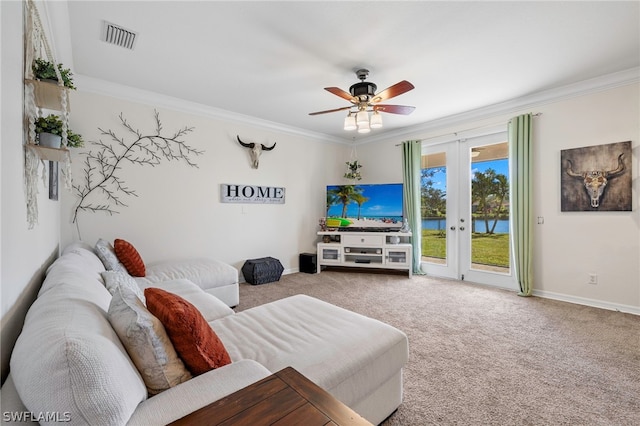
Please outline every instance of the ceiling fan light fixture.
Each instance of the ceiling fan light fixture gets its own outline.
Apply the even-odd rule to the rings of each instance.
[[[347,117],[345,117],[344,124],[344,130],[348,131],[355,130],[357,129],[356,118],[350,111]]]
[[[369,127],[369,116],[367,111],[365,110],[360,110],[357,114],[356,118],[357,126],[361,126],[365,124]]]
[[[381,114],[377,111],[374,111],[374,113],[371,117],[370,122],[370,127],[373,129],[381,128],[383,126],[382,122],[382,118]]]
[[[371,129],[369,124],[368,119],[367,121],[360,123],[358,123],[358,133],[369,133]]]

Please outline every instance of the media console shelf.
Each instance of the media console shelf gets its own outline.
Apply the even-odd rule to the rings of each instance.
[[[317,273],[321,272],[321,266],[342,266],[368,268],[407,270],[410,278],[412,274],[412,249],[410,232],[364,232],[318,231],[318,235],[321,241],[317,245]]]

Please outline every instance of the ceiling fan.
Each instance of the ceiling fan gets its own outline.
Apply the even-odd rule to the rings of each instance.
[[[350,86],[349,93],[337,87],[327,87],[324,89],[352,103],[351,105],[339,108],[309,113],[309,115],[316,115],[346,110],[350,111],[345,119],[344,126],[344,130],[353,130],[358,129],[358,133],[365,133],[369,132],[371,128],[378,128],[382,127],[382,119],[379,112],[407,115],[414,111],[415,107],[402,105],[392,105],[380,104],[379,102],[395,97],[414,89],[414,85],[405,80],[399,82],[376,94],[377,87],[374,83],[365,81],[368,76],[369,71],[365,69],[358,69],[355,74],[361,81]],[[373,113],[369,120],[369,112]]]

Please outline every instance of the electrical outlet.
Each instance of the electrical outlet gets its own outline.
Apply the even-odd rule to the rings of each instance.
[[[589,275],[589,279],[588,283],[594,285],[596,285],[598,281],[597,276],[598,275],[594,273],[590,273]]]

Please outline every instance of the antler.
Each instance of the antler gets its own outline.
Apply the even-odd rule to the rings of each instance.
[[[237,134],[237,139],[240,144],[244,147],[249,148],[253,148],[255,145],[255,143],[245,143],[241,141],[238,135]]]
[[[620,173],[624,171],[625,169],[623,161],[624,153],[623,153],[618,156],[618,165],[616,169],[614,170],[609,171],[605,171],[604,173],[606,177],[611,177]]]
[[[568,167],[566,170],[566,172],[569,176],[582,178],[586,177],[584,173],[577,173],[573,172],[572,167],[572,161],[567,159]]]

